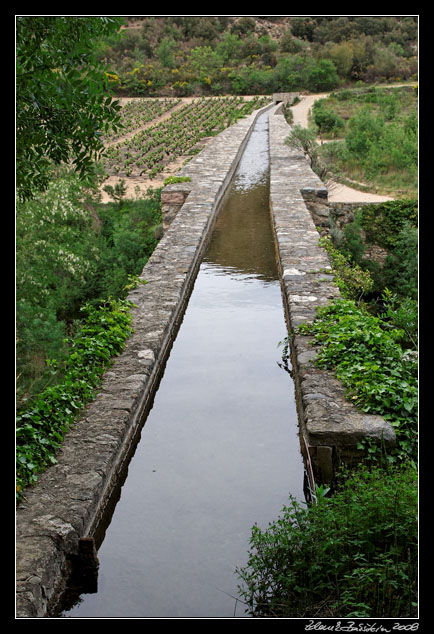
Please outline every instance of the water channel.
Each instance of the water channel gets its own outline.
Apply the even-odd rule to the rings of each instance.
[[[234,570],[247,562],[251,527],[256,523],[263,528],[276,519],[290,494],[303,502],[304,465],[301,453],[293,383],[289,374],[278,366],[282,354],[278,344],[287,334],[269,216],[268,149],[268,113],[260,115],[221,210],[155,398],[142,432],[110,523],[98,553],[100,563],[97,592],[81,595],[74,605],[59,615],[64,618],[249,618],[242,604],[236,600],[238,579]]]

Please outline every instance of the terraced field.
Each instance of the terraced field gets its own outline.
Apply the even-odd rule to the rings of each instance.
[[[208,140],[242,117],[270,102],[271,98],[266,96],[241,97],[237,96],[189,99],[132,99],[124,102],[121,113],[122,131],[115,134],[108,133],[106,137],[107,150],[104,165],[107,175],[103,185],[114,185],[121,179],[125,181],[128,196],[138,189],[144,192],[149,186],[159,187],[167,176],[178,171],[183,164],[202,149]]]

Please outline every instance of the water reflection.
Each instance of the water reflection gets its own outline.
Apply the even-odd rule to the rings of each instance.
[[[97,594],[83,595],[74,608],[62,614],[68,618],[245,618],[243,605],[235,600],[237,589],[235,568],[246,564],[251,527],[256,523],[265,528],[279,513],[290,493],[303,500],[303,466],[299,447],[294,392],[290,377],[277,366],[281,353],[276,344],[286,335],[286,330],[268,213],[267,154],[267,118],[262,117],[250,140],[231,193],[219,217],[212,239],[196,280],[190,301],[134,456],[119,500],[99,552],[100,566]],[[256,180],[250,170],[258,166]]]

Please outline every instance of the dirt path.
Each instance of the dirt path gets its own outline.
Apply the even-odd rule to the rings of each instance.
[[[332,181],[328,184],[329,190],[328,201],[333,202],[382,202],[394,199],[392,197],[364,192],[349,187]],[[327,97],[330,93],[318,93],[320,94],[302,96],[299,103],[292,107],[294,117],[293,121],[295,125],[300,125],[304,127],[308,127],[308,115],[315,101]]]

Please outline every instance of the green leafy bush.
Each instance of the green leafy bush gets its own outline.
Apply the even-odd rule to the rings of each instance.
[[[403,348],[400,342],[405,334],[402,330],[390,327],[388,322],[370,314],[364,309],[356,305],[354,301],[339,299],[319,309],[313,323],[300,326],[299,332],[314,335],[313,345],[318,346],[318,354],[314,363],[319,367],[332,370],[347,389],[347,395],[361,411],[381,415],[394,427],[397,439],[397,445],[388,456],[389,461],[404,460],[417,461],[418,392],[418,376],[417,359]]]
[[[334,92],[329,97],[318,102],[320,111],[324,109],[345,121],[345,128],[340,130],[340,135],[344,140],[333,144],[327,143],[322,146],[321,152],[337,179],[350,179],[373,186],[380,192],[389,193],[394,197],[398,191],[407,196],[417,194],[418,132],[417,97],[407,87],[390,89],[382,88],[362,88],[358,90],[346,90]],[[332,124],[331,114],[324,125]]]
[[[417,170],[418,154],[418,147],[417,132],[415,128],[415,116],[412,114],[400,120],[394,119],[386,124],[385,115],[391,117],[390,113],[384,112],[375,115],[370,106],[366,104],[358,114],[351,117],[348,122],[345,140],[345,144],[350,156],[360,162],[368,179],[378,174],[385,173],[393,170],[398,171],[405,169],[413,173]]]
[[[317,126],[320,133],[333,134],[331,135],[336,136],[343,132],[344,128],[344,120],[331,109],[324,105],[324,100],[319,100],[314,103],[312,110],[314,121]]]
[[[361,301],[362,297],[372,289],[373,285],[373,281],[369,271],[364,270],[356,263],[351,261],[347,254],[335,248],[329,236],[325,236],[319,239],[319,244],[327,251],[335,276],[335,281],[342,295],[346,298]]]
[[[246,567],[236,569],[240,580],[239,593],[253,617],[298,618],[339,617],[380,618],[416,617],[418,559],[417,554],[418,523],[417,518],[417,473],[410,467],[396,467],[385,471],[377,467],[370,470],[363,468],[344,476],[339,487],[332,497],[320,497],[319,503],[306,508],[292,498],[279,517],[264,530],[255,525],[252,530],[249,557]]]
[[[400,199],[378,204],[365,205],[356,211],[354,221],[345,225],[343,232],[335,232],[333,236],[333,244],[324,244],[329,250],[330,256],[335,249],[341,252],[364,270],[370,273],[373,281],[372,292],[379,298],[386,288],[392,291],[401,301],[408,299],[416,303],[418,296],[418,240],[417,217],[417,201],[413,199]],[[370,245],[377,245],[388,251],[385,259],[381,262],[374,261],[366,256],[366,247]]]
[[[417,350],[418,342],[418,304],[416,300],[408,296],[403,298],[392,292],[388,287],[383,291],[382,300],[384,307],[384,311],[380,317],[389,324],[403,333],[403,337],[399,340],[403,348]]]
[[[130,301],[109,299],[96,307],[89,304],[83,307],[82,311],[85,316],[82,326],[74,338],[68,341],[69,355],[62,367],[63,380],[56,385],[50,386],[18,412],[16,428],[17,490],[18,500],[22,496],[24,487],[36,483],[39,473],[51,464],[56,462],[55,454],[60,447],[66,433],[85,404],[90,401],[99,385],[102,374],[111,363],[113,357],[121,352],[131,331]],[[57,364],[53,361],[50,365],[55,369]]]
[[[399,234],[406,224],[417,227],[418,213],[418,204],[417,199],[411,198],[404,198],[377,204],[364,205],[361,209],[361,223],[365,231],[367,242],[378,244],[389,250],[393,248],[399,239]]]
[[[382,275],[384,280],[384,284],[391,289],[402,299],[409,299],[416,303],[418,296],[418,232],[417,228],[407,223],[399,233],[395,245],[390,253],[387,257],[382,270]]]

